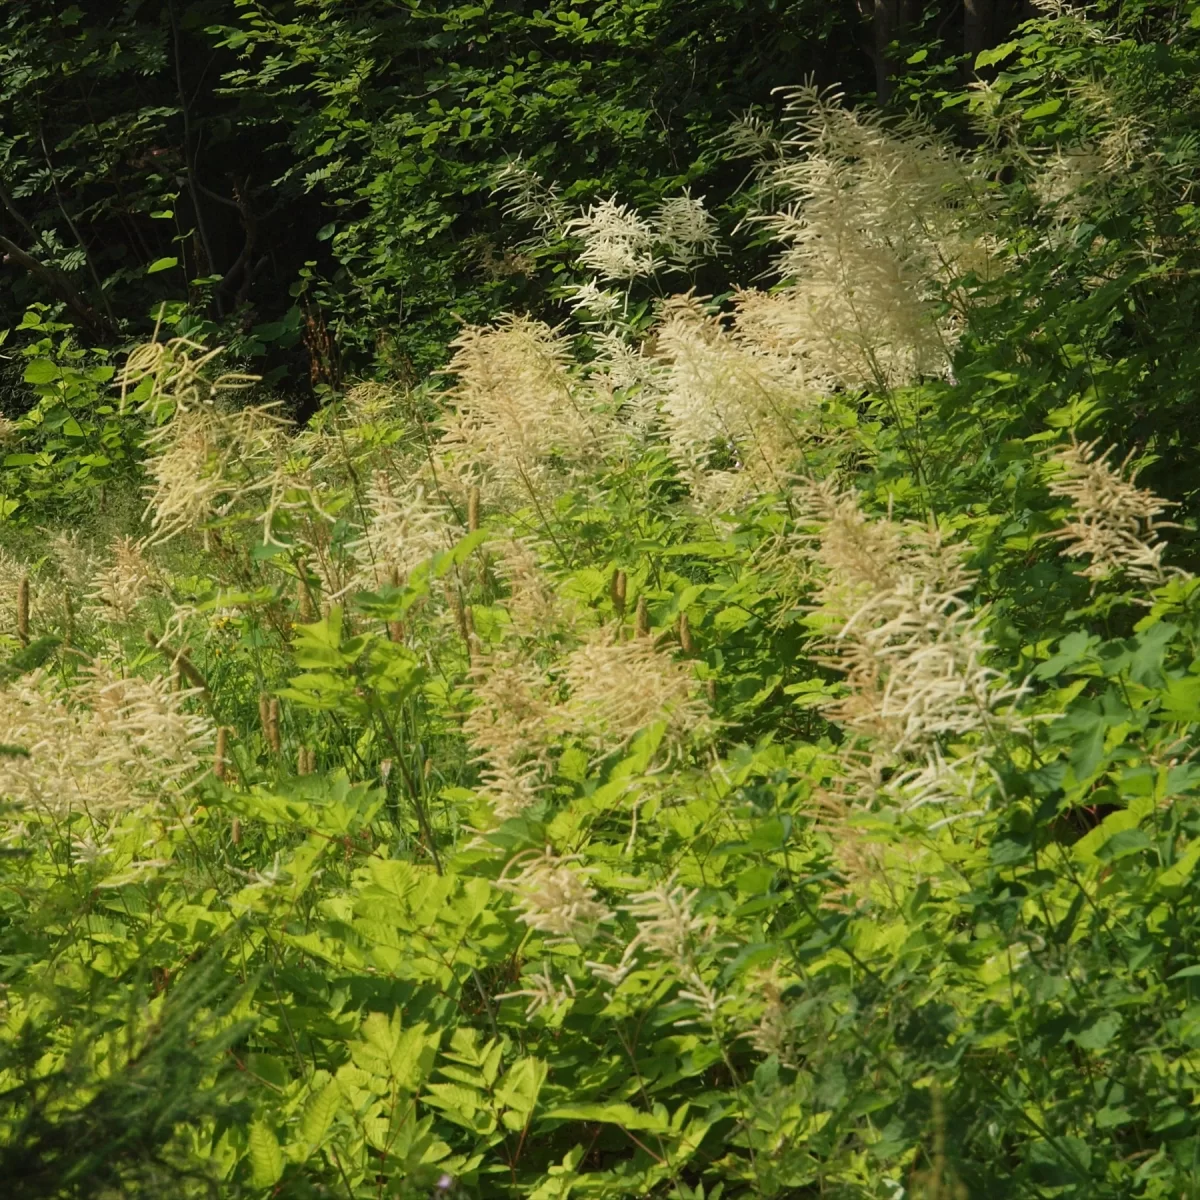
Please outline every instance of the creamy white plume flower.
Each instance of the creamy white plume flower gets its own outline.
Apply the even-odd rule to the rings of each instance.
[[[571,976],[563,975],[561,982],[554,978],[547,964],[539,971],[521,977],[526,986],[521,989],[497,995],[498,1000],[521,998],[528,1001],[525,1011],[526,1019],[545,1011],[556,1012],[572,1001],[577,993]]]
[[[652,223],[656,240],[664,254],[667,266],[688,272],[719,251],[716,222],[706,208],[703,197],[693,198],[686,189],[681,195],[665,199],[655,212]]]
[[[594,749],[602,754],[627,744],[639,731],[659,722],[665,726],[667,744],[676,747],[692,737],[706,737],[713,729],[709,709],[690,663],[675,660],[649,637],[623,638],[621,628],[600,627],[583,644],[568,654],[560,667],[569,692],[568,700],[556,711],[555,720],[563,728],[579,735]]]
[[[194,692],[175,692],[168,678],[122,677],[98,661],[69,689],[39,670],[0,689],[0,741],[28,750],[28,756],[0,756],[0,794],[20,806],[58,816],[81,810],[101,822],[126,809],[183,796],[208,767],[214,733],[209,719],[184,707]]]
[[[397,415],[400,403],[400,394],[397,388],[391,384],[375,381],[363,381],[351,387],[343,399],[344,418],[350,426],[372,424]]]
[[[723,141],[731,159],[749,159],[761,165],[780,158],[784,156],[784,146],[772,124],[757,113],[750,112],[733,122],[724,135]]]
[[[549,846],[534,857],[520,856],[509,863],[496,886],[512,895],[521,921],[532,930],[551,935],[555,941],[572,941],[584,946],[593,939],[600,925],[612,919],[613,913],[597,896],[585,872],[576,865],[582,860],[576,855],[559,856]],[[520,869],[513,877],[507,877],[507,871],[520,863]]]
[[[662,371],[662,364],[645,353],[641,344],[632,341],[615,330],[604,330],[593,335],[594,358],[589,365],[593,374],[604,374],[611,389],[639,389],[641,395],[637,398],[627,398],[621,417],[623,425],[635,424],[640,428],[648,427],[657,416],[658,392],[654,385]]]
[[[568,370],[569,354],[563,339],[547,325],[524,317],[506,317],[492,327],[468,329],[455,340],[455,354],[446,372],[457,380],[447,397],[453,407],[444,420],[445,432],[439,447],[460,473],[492,483],[501,492],[508,491],[529,499],[571,465],[594,455],[599,440],[605,433],[601,419],[581,405],[577,383]]]
[[[125,622],[131,619],[138,604],[150,590],[156,579],[155,567],[145,558],[145,542],[127,535],[112,544],[108,563],[93,574],[90,581],[91,589],[87,596],[90,608],[97,617]]]
[[[396,580],[405,581],[413,569],[439,552],[453,547],[458,535],[451,525],[449,509],[432,501],[420,481],[395,481],[386,472],[376,471],[366,491],[367,522],[359,538],[348,545],[356,567],[350,587],[374,591]]]
[[[198,529],[213,518],[227,516],[252,495],[271,494],[276,487],[279,462],[287,455],[286,424],[268,405],[224,414],[206,405],[180,413],[145,439],[149,452],[146,518],[151,521],[150,545],[165,542],[187,531]]]
[[[750,971],[744,990],[744,995],[751,1009],[758,1014],[744,1035],[758,1054],[775,1058],[784,1065],[793,1066],[796,1052],[796,1033],[788,1006],[782,998],[786,989],[794,980],[786,977],[777,961]]]
[[[591,319],[603,323],[608,323],[625,306],[623,297],[612,291],[600,287],[597,281],[593,279],[574,288],[567,298],[573,313],[586,312]]]
[[[1048,209],[1056,220],[1064,222],[1078,220],[1088,208],[1089,193],[1102,176],[1105,168],[1103,155],[1088,149],[1063,150],[1058,149],[1036,167],[1031,180],[1031,189],[1043,208]]]
[[[546,184],[526,162],[518,157],[506,164],[496,175],[493,185],[494,194],[507,196],[503,208],[506,215],[531,224],[545,237],[557,238],[562,236],[569,219],[569,211],[555,186]]]
[[[823,571],[817,595],[826,661],[844,674],[846,692],[825,710],[851,737],[842,756],[848,786],[890,796],[909,809],[933,802],[956,803],[971,799],[960,786],[963,778],[978,779],[980,757],[1003,738],[1023,733],[1028,728],[1017,707],[1026,690],[989,664],[994,651],[987,637],[986,614],[973,612],[963,597],[973,578],[964,565],[962,548],[945,542],[936,528],[866,518],[851,495],[840,495],[829,483],[807,489],[803,497],[820,521],[816,558]],[[960,745],[949,767],[943,757],[943,745]]]
[[[470,682],[475,705],[464,722],[464,732],[475,752],[481,775],[480,795],[490,806],[494,817],[500,822],[518,815],[537,801],[544,783],[543,777],[554,706],[542,670],[518,648],[503,648],[477,658]]]
[[[672,458],[691,484],[695,498],[707,512],[721,512],[750,495],[782,490],[801,446],[805,410],[813,408],[814,394],[807,385],[801,365],[730,334],[719,317],[707,314],[698,298],[684,295],[666,302],[656,334],[656,357],[666,366],[653,380]]]
[[[259,377],[230,371],[212,378],[206,368],[223,354],[223,347],[208,348],[182,336],[163,342],[154,341],[137,347],[129,354],[118,374],[117,382],[120,389],[122,411],[134,392],[144,410],[157,411],[164,405],[177,412],[186,412],[211,404],[222,394],[245,389],[259,382]]]
[[[507,587],[508,594],[503,603],[511,622],[512,631],[521,637],[531,639],[568,631],[575,625],[578,616],[574,603],[562,595],[561,590],[542,568],[536,546],[527,538],[514,538],[489,543],[489,551],[495,555],[494,565],[497,574]]]
[[[1109,461],[1113,449],[1097,455],[1097,443],[1072,443],[1055,452],[1052,460],[1061,473],[1050,485],[1051,494],[1068,500],[1074,508],[1073,516],[1055,536],[1064,543],[1065,552],[1071,557],[1087,557],[1090,561],[1081,574],[1096,582],[1120,573],[1149,586],[1160,586],[1176,572],[1165,566],[1163,560],[1167,547],[1159,533],[1172,525],[1161,518],[1171,505],[1148,490],[1137,487],[1128,468],[1133,452],[1116,468]]]
[[[578,258],[580,264],[596,273],[601,280],[627,281],[653,273],[658,264],[654,253],[655,229],[633,209],[612,197],[587,208],[584,212],[568,221],[565,230],[568,235],[580,239],[582,246]]]
[[[977,203],[971,165],[913,121],[888,128],[881,117],[845,109],[840,95],[806,87],[791,94],[786,115],[791,128],[783,158],[765,163],[760,171],[765,191],[779,207],[760,216],[785,247],[776,265],[787,285],[770,293],[748,293],[739,305],[738,327],[744,336],[808,360],[812,377],[828,377],[844,387],[887,391],[923,375],[946,375],[959,325],[952,316],[935,316],[933,302],[971,271],[984,277],[996,273],[996,244]]]
[[[618,964],[590,961],[586,964],[593,976],[615,989],[624,982],[643,956],[655,965],[667,968],[682,984],[678,996],[697,1005],[704,1020],[711,1025],[730,998],[721,996],[705,978],[701,961],[716,952],[716,918],[695,913],[695,902],[699,893],[679,885],[673,876],[657,887],[635,894],[620,908],[636,922],[636,936],[625,946]]]
[[[97,565],[97,557],[94,547],[84,540],[78,530],[56,531],[49,537],[50,557],[61,579],[75,592],[80,592],[89,586]]]

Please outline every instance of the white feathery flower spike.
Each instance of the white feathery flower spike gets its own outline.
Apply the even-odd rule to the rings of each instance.
[[[628,281],[653,273],[658,264],[654,254],[655,230],[635,210],[612,197],[587,208],[583,213],[567,222],[566,233],[583,241],[578,261],[603,280]]]
[[[671,971],[682,985],[678,996],[697,1005],[704,1021],[711,1025],[730,998],[721,996],[705,979],[699,961],[715,952],[716,921],[714,917],[699,917],[694,910],[698,891],[683,888],[673,876],[657,887],[635,894],[621,908],[636,921],[637,932],[624,950],[617,965],[590,961],[586,964],[594,977],[614,988],[618,988],[636,967],[641,953]]]
[[[493,815],[499,822],[515,817],[538,801],[553,707],[542,672],[517,649],[502,649],[478,658],[471,682],[476,705],[464,721],[464,732],[476,753],[475,761],[481,765],[481,796],[491,807]]]
[[[522,998],[528,1001],[525,1012],[527,1019],[547,1010],[555,1012],[572,1001],[576,993],[574,982],[570,976],[564,975],[560,986],[551,974],[549,966],[543,966],[542,971],[523,976],[524,988],[498,995],[497,1000]]]
[[[194,691],[175,692],[167,678],[122,677],[98,661],[73,688],[65,689],[39,670],[0,689],[0,741],[26,749],[28,755],[0,757],[0,793],[21,806],[60,816],[82,810],[98,821],[107,821],[124,810],[185,795],[208,767],[214,731],[207,717],[184,708]]]
[[[587,944],[593,940],[600,925],[612,919],[613,913],[597,896],[585,872],[575,865],[581,861],[578,855],[559,856],[549,846],[535,857],[519,856],[508,864],[495,886],[513,895],[520,919],[529,928],[552,936],[553,941]],[[510,878],[506,873],[520,863],[520,870]]]
[[[1095,583],[1120,573],[1152,587],[1164,584],[1176,572],[1164,565],[1163,558],[1168,547],[1159,534],[1173,524],[1160,518],[1171,505],[1150,491],[1136,487],[1128,467],[1132,452],[1115,468],[1109,461],[1112,449],[1097,455],[1097,443],[1072,443],[1055,452],[1051,458],[1062,474],[1050,484],[1051,494],[1069,500],[1075,510],[1072,517],[1055,536],[1062,542],[1069,557],[1086,557],[1091,560],[1081,573]]]
[[[605,288],[601,288],[596,280],[592,279],[576,288],[566,297],[573,313],[586,312],[591,320],[604,324],[610,323],[624,305],[624,300],[620,295]]]
[[[112,544],[110,562],[93,575],[87,599],[92,610],[100,617],[127,622],[131,619],[138,604],[150,589],[156,577],[154,567],[144,557],[145,543],[127,535]]]
[[[975,198],[985,190],[974,186],[971,166],[912,120],[892,130],[879,117],[845,109],[841,95],[807,87],[791,93],[786,117],[793,128],[782,156],[759,166],[765,191],[780,207],[759,217],[786,246],[776,265],[786,285],[770,293],[748,293],[739,305],[738,328],[744,336],[807,360],[812,378],[827,377],[846,388],[888,391],[924,375],[946,375],[959,327],[956,317],[936,315],[933,302],[948,293],[962,296],[962,280],[972,273],[984,278],[997,273],[996,244]]]
[[[405,582],[413,569],[439,552],[452,547],[457,537],[450,527],[450,514],[444,506],[431,502],[422,483],[397,484],[386,472],[376,471],[366,491],[367,522],[361,536],[348,546],[357,568],[350,587],[374,591],[396,579]]]
[[[568,370],[568,354],[563,339],[546,324],[523,317],[506,317],[492,327],[467,329],[455,341],[455,354],[446,372],[457,379],[448,397],[453,407],[443,422],[445,431],[439,447],[461,473],[527,499],[568,471],[571,465],[592,456],[605,433],[600,417],[581,406],[578,383]]]
[[[654,214],[653,225],[656,239],[664,252],[667,265],[680,271],[690,271],[706,259],[716,254],[719,247],[716,223],[704,205],[704,197],[693,198],[686,189],[681,195],[664,200]]]
[[[830,483],[810,487],[802,496],[819,521],[817,559],[825,574],[818,590],[819,611],[827,630],[822,640],[829,664],[844,673],[847,693],[827,707],[827,713],[854,739],[843,756],[850,768],[848,777],[911,808],[936,801],[967,803],[961,771],[977,779],[980,754],[1002,737],[1023,734],[1028,726],[1016,709],[1026,690],[989,665],[992,649],[986,634],[986,614],[972,612],[962,598],[973,577],[963,563],[962,548],[946,543],[935,528],[866,518],[851,495],[840,495]],[[970,743],[952,762],[943,762],[942,745],[963,743]]]
[[[556,723],[580,736],[598,752],[605,753],[628,743],[637,732],[659,722],[666,726],[667,743],[676,747],[692,736],[704,736],[712,730],[710,712],[690,663],[678,661],[656,646],[650,636],[622,640],[622,629],[603,627],[566,657],[561,670],[569,691],[569,699],[555,714]]]
[[[666,302],[657,332],[657,358],[665,365],[653,381],[672,457],[691,484],[695,498],[707,512],[724,510],[749,495],[783,490],[790,468],[803,443],[804,414],[814,406],[814,392],[807,386],[802,365],[779,354],[765,351],[748,339],[728,333],[720,318],[707,314],[698,298],[684,295]]]

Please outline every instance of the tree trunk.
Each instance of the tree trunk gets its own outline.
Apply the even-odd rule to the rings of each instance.
[[[103,314],[97,312],[80,294],[62,272],[40,261],[4,236],[0,234],[0,250],[4,253],[0,261],[27,271],[64,302],[70,320],[95,340],[110,344],[119,338],[119,332],[113,323]]]
[[[995,0],[964,0],[964,51],[969,58],[968,71],[972,71],[975,58],[982,51],[991,47],[995,41]]]
[[[876,70],[877,100],[880,105],[886,104],[894,92],[893,76],[901,65],[893,53],[892,43],[900,41],[912,24],[916,7],[916,0],[870,0],[873,20],[873,56]]]

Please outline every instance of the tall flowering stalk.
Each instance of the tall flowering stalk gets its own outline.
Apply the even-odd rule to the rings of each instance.
[[[1162,519],[1170,504],[1148,490],[1137,487],[1128,466],[1133,452],[1117,467],[1110,462],[1111,449],[1098,455],[1096,443],[1071,443],[1054,453],[1051,460],[1058,473],[1050,485],[1051,494],[1071,502],[1072,514],[1056,535],[1068,557],[1089,559],[1081,574],[1095,583],[1119,574],[1150,586],[1161,586],[1174,573],[1162,562],[1168,546],[1160,534],[1172,524]]]
[[[971,795],[963,780],[974,780],[982,760],[1002,738],[1025,732],[1026,724],[1015,709],[1025,690],[989,663],[995,653],[986,634],[986,615],[972,611],[964,598],[973,578],[963,565],[962,548],[945,542],[936,528],[866,518],[853,498],[827,485],[808,490],[807,499],[818,518],[816,557],[822,571],[816,616],[827,661],[844,675],[845,695],[827,707],[827,714],[850,735],[851,785],[892,796],[909,809],[931,802],[956,805]]]

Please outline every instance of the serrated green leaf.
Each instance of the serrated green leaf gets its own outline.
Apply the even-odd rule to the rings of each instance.
[[[272,1128],[264,1122],[260,1121],[251,1126],[248,1135],[248,1155],[251,1167],[251,1176],[254,1186],[260,1188],[273,1187],[282,1176],[285,1165],[284,1157],[278,1140]]]
[[[335,1081],[331,1080],[307,1099],[300,1122],[300,1132],[306,1146],[306,1156],[313,1153],[320,1146],[338,1111],[342,1102],[342,1093]]]

